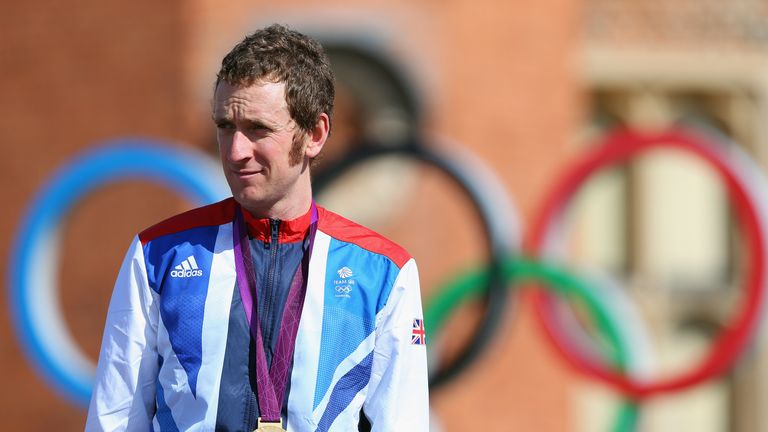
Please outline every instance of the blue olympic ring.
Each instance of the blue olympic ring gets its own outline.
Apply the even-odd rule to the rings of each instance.
[[[40,191],[26,212],[14,244],[16,255],[11,258],[9,272],[9,303],[17,336],[26,354],[38,371],[61,393],[79,404],[87,406],[90,398],[94,372],[93,363],[80,350],[68,331],[59,307],[55,278],[55,264],[58,251],[59,224],[77,202],[91,192],[107,183],[130,179],[147,179],[175,190],[195,204],[206,204],[218,201],[228,196],[229,192],[218,164],[212,158],[188,149],[172,148],[168,143],[144,139],[119,139],[109,141],[82,155],[58,171]]]

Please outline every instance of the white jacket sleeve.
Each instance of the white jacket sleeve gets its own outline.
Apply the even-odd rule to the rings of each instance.
[[[96,374],[96,379],[91,398],[85,431],[145,431],[151,428],[155,408],[155,384],[158,371],[158,360],[156,347],[158,318],[156,293],[148,286],[146,267],[141,243],[136,236],[124,260],[117,279],[108,310]]]
[[[364,405],[364,410],[372,425],[372,432],[401,430],[419,432],[428,431],[429,421],[428,382],[426,350],[425,344],[415,344],[412,340],[414,333],[414,320],[423,320],[418,272],[415,262],[412,258],[402,268],[395,282],[386,305],[377,318],[376,341],[369,392]]]

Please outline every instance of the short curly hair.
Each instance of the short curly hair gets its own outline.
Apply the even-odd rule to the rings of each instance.
[[[303,132],[310,133],[314,128],[321,113],[326,113],[330,119],[333,108],[335,92],[334,77],[329,60],[321,45],[315,40],[305,35],[278,24],[273,24],[249,35],[232,49],[224,58],[217,76],[215,89],[221,81],[234,86],[249,86],[260,80],[285,84],[285,97],[290,115]]]

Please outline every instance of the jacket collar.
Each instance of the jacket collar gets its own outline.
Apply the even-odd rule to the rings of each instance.
[[[311,206],[305,214],[294,219],[285,221],[279,221],[278,243],[288,243],[302,241],[306,237],[309,227],[311,219]],[[248,229],[250,236],[255,239],[266,242],[271,242],[271,223],[272,219],[266,218],[254,218],[248,211],[241,207]]]

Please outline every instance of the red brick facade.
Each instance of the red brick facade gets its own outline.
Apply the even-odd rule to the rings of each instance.
[[[209,93],[218,61],[230,46],[255,26],[275,20],[330,35],[348,27],[360,35],[361,23],[373,23],[387,52],[413,72],[425,109],[424,134],[448,137],[473,151],[499,176],[525,217],[530,215],[572,149],[567,145],[580,120],[580,92],[574,68],[580,33],[580,2],[561,0],[545,2],[393,2],[297,1],[281,2],[253,1],[216,2],[210,1],[57,2],[38,0],[8,4],[0,18],[4,36],[0,42],[0,136],[6,155],[0,160],[4,199],[0,262],[7,266],[13,240],[28,203],[52,173],[79,152],[106,139],[127,136],[162,138],[207,151],[215,152],[208,111]],[[487,431],[528,430],[562,432],[570,427],[568,399],[573,378],[545,342],[527,307],[516,307],[496,343],[473,369],[453,384],[432,395],[432,407],[447,431],[471,429],[479,423]],[[96,357],[111,287],[123,254],[134,233],[188,206],[174,194],[151,183],[133,182],[106,186],[78,205],[63,226],[59,275],[62,310],[72,333],[89,356]],[[454,227],[466,226],[469,215],[457,202],[436,198],[444,218],[427,233],[436,211],[419,197],[438,195],[443,183],[430,177],[409,200],[409,215],[380,228],[410,250],[420,263],[426,298],[437,282],[449,277],[449,266],[482,259],[472,230],[458,230],[452,240],[444,240]],[[4,408],[0,430],[82,430],[86,412],[55,393],[31,367],[13,333],[7,296],[0,298],[3,390],[0,403]],[[443,247],[465,251],[451,257],[435,251],[433,239]],[[455,332],[466,332],[466,324],[458,323]]]

